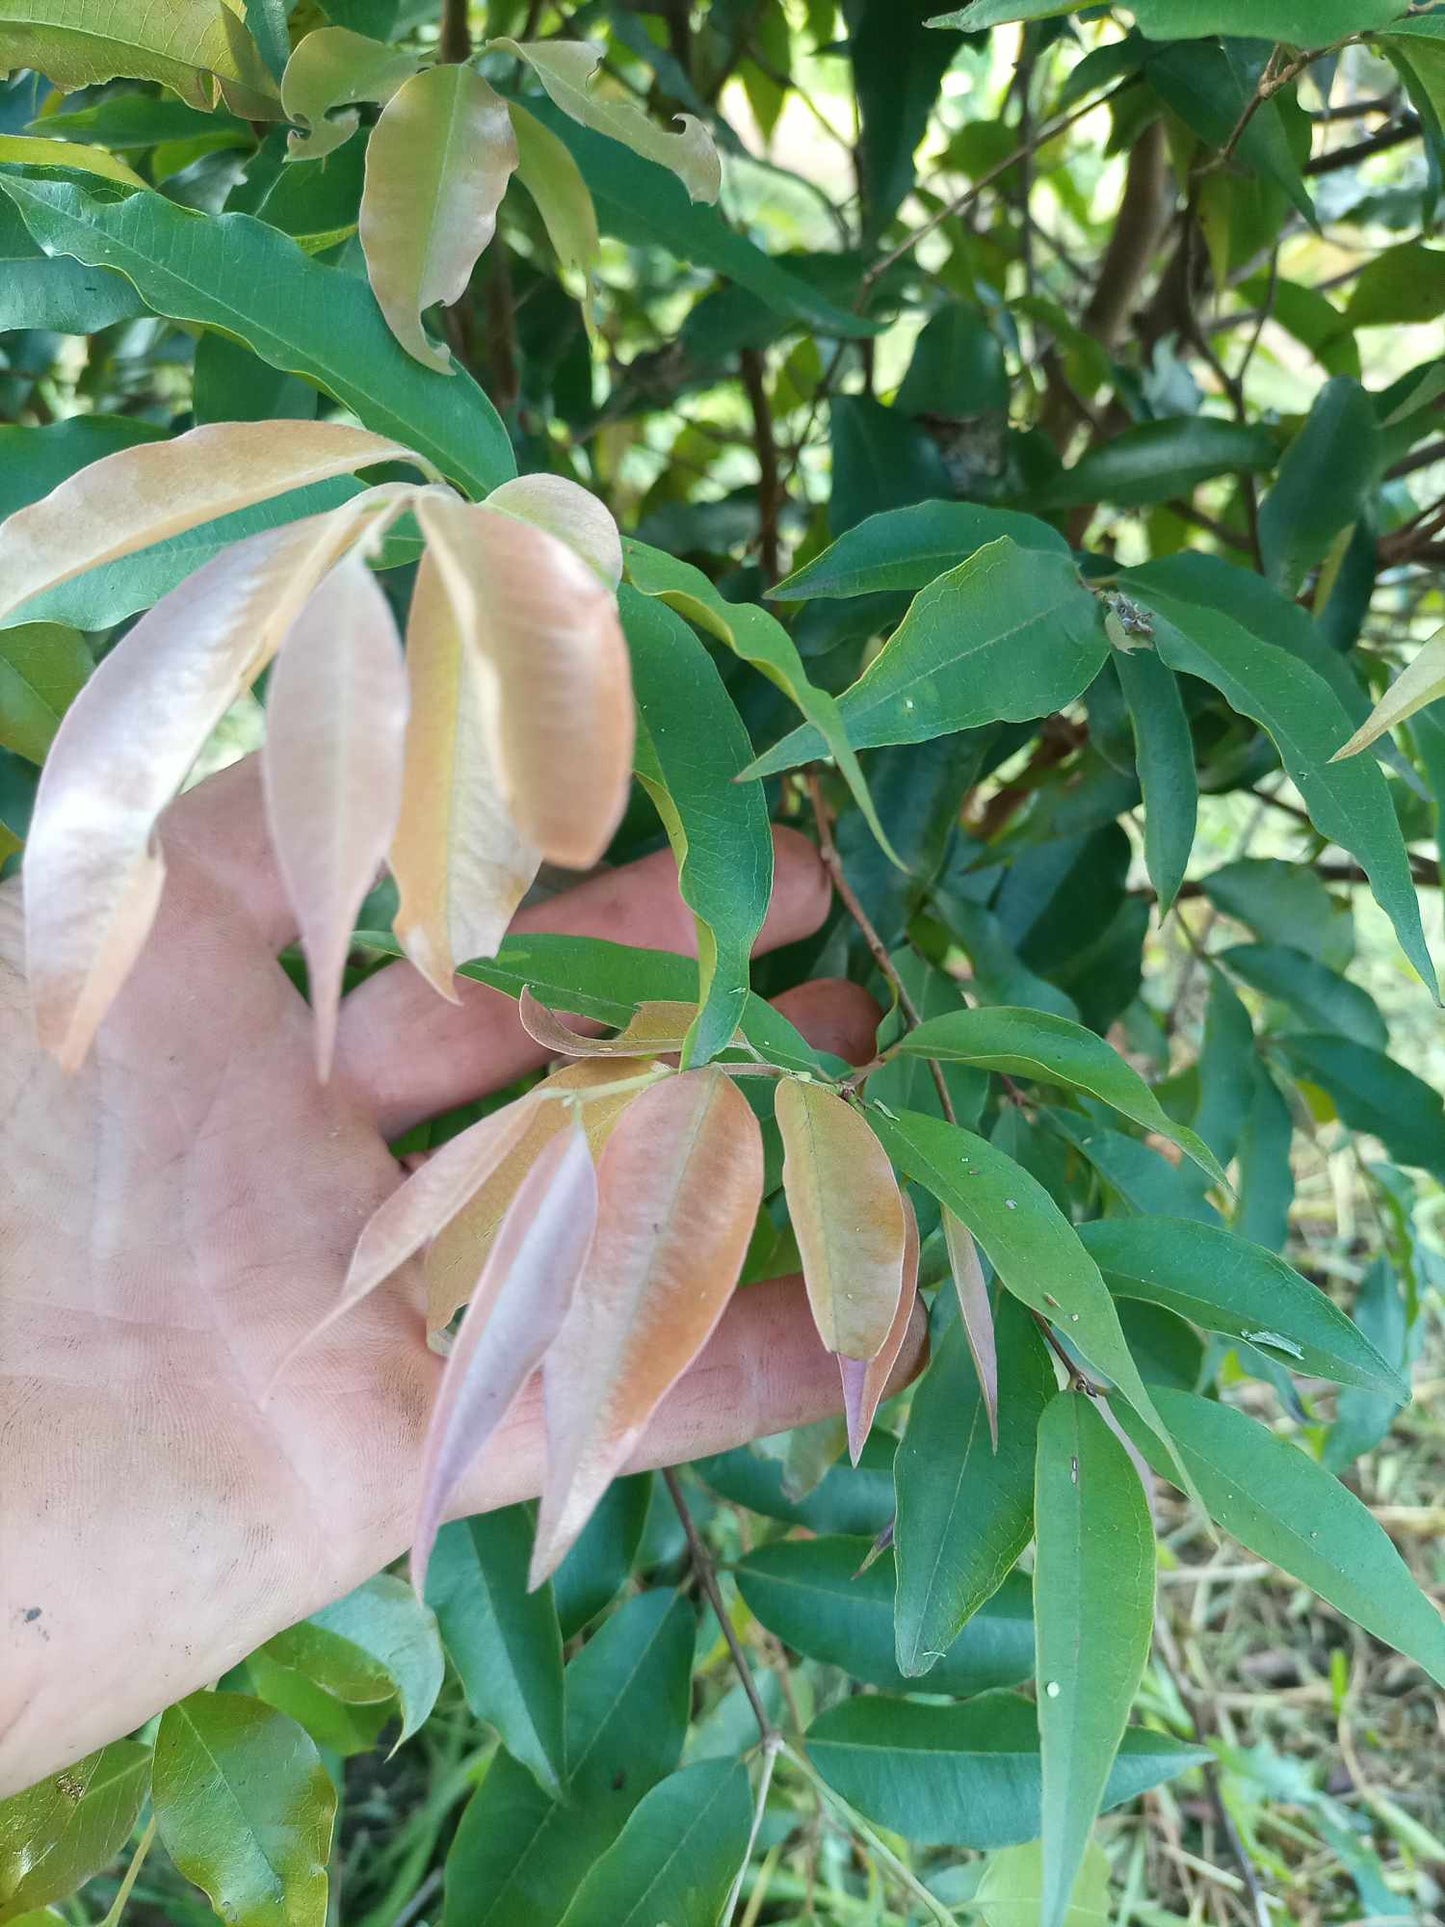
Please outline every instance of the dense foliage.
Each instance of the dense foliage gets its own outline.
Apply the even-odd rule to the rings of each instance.
[[[1266,1922],[1286,1885],[1312,1918],[1429,1917],[1444,1856],[1428,1810],[1266,1770],[1203,1705],[1166,1622],[1153,1655],[1157,1575],[1211,1559],[1210,1527],[1335,1609],[1300,1664],[1347,1702],[1352,1658],[1378,1641],[1445,1686],[1440,1554],[1395,1543],[1365,1501],[1438,1307],[1441,1266],[1422,1225],[1445,1177],[1445,1119],[1433,1033],[1445,760],[1443,607],[1445,11],[1388,0],[1151,0],[1083,9],[982,0],[938,19],[918,0],[594,0],[579,7],[424,0],[0,0],[0,650],[0,854],[25,880],[28,973],[41,1046],[76,1071],[151,933],[164,874],[163,810],[194,776],[257,749],[324,1078],[341,994],[404,955],[446,996],[459,969],[509,996],[556,1068],[397,1138],[415,1168],[361,1231],[333,1321],[421,1255],[441,1379],[409,1571],[384,1572],[107,1746],[0,1805],[0,1923],[137,1914],[320,1927],[344,1877],[343,1920],[700,1927],[723,1920],[1095,1922],[1127,1885],[1132,1920],[1179,1918],[1101,1814],[1138,1800],[1190,1865],[1217,1865],[1216,1917]],[[742,1292],[801,1269],[819,1339],[840,1361],[839,1415],[661,1476],[628,1471],[646,1426]],[[592,936],[504,934],[536,879],[672,849],[698,960]],[[549,1447],[541,1501],[438,1526],[463,1476],[539,1367]],[[836,893],[823,930],[758,957],[780,823],[816,842]],[[882,1011],[873,1055],[850,1065],[767,1001],[828,976],[868,987]],[[1307,1810],[1326,1859],[1304,1871],[1245,1814],[1261,1792]],[[358,1874],[356,1842],[388,1785],[408,1811],[403,1847]],[[929,1363],[897,1391],[926,1319]]]

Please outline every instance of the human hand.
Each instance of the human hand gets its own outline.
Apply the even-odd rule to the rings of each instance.
[[[221,1674],[267,1638],[365,1580],[405,1547],[417,1495],[422,1441],[441,1362],[425,1347],[418,1269],[405,1270],[307,1348],[262,1401],[280,1359],[335,1304],[358,1230],[401,1177],[386,1141],[420,1120],[507,1084],[542,1057],[505,997],[470,983],[453,1007],[401,963],[367,980],[343,1005],[334,1078],[318,1085],[308,1011],[275,959],[294,931],[266,843],[256,769],[245,763],[189,793],[164,821],[168,884],[156,927],[82,1071],[67,1077],[37,1050],[23,977],[19,889],[0,890],[0,1126],[5,1146],[0,1241],[0,1798],[65,1765]],[[837,1363],[819,1345],[797,1280],[748,1288],[655,1417],[636,1464],[670,1464],[809,1421],[839,1405]],[[684,951],[693,941],[669,855],[589,879],[517,924]],[[460,1516],[511,1503],[539,1491],[544,1441],[534,1384],[474,1468],[453,1509]],[[792,942],[818,927],[828,908],[828,881],[804,839],[779,834],[776,890],[760,947]],[[783,1005],[815,1043],[860,1060],[871,1052],[875,1008],[855,985],[808,984]]]

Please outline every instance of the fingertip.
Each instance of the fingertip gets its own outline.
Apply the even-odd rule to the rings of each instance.
[[[864,987],[844,979],[820,979],[801,984],[774,999],[774,1007],[792,1023],[814,1049],[826,1051],[856,1066],[867,1062],[874,1056],[877,1028],[882,1016],[881,1006]]]

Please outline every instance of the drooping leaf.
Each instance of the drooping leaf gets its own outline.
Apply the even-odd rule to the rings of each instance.
[[[214,727],[274,653],[316,584],[384,505],[378,490],[359,504],[272,531],[231,547],[155,608],[112,650],[63,718],[40,782],[26,853],[27,970],[42,1044],[69,1068],[77,1065],[146,938],[159,900],[165,861],[153,838],[156,824]]]
[[[776,1540],[749,1552],[735,1569],[739,1589],[750,1610],[770,1631],[804,1656],[841,1668],[853,1677],[897,1694],[915,1690],[909,1677],[899,1670],[894,1654],[895,1553],[887,1551],[865,1566],[873,1542],[860,1536]],[[976,1612],[929,1669],[927,1690],[962,1698],[993,1688],[1017,1684],[1031,1674],[1033,1666],[1032,1595],[1028,1578],[1014,1573]]]
[[[600,1160],[597,1231],[568,1316],[547,1358],[544,1379],[549,1457],[531,1573],[534,1583],[554,1570],[669,1388],[696,1358],[720,1317],[737,1280],[762,1196],[762,1142],[756,1118],[730,1078],[715,1069],[673,1076],[635,1099],[615,1126]]]
[[[417,506],[463,638],[487,693],[487,725],[501,786],[519,833],[552,861],[587,868],[603,856],[627,802],[635,729],[629,663],[613,596],[576,551],[543,528],[506,514],[443,497],[426,497]]]
[[[54,1901],[61,1900],[109,1864],[130,1836],[144,1800],[151,1762],[149,1749],[131,1740],[120,1740],[92,1754],[60,1774],[51,1775],[0,1804],[0,1922],[21,1924]]]
[[[1175,676],[1151,650],[1115,651],[1114,662],[1130,716],[1135,744],[1137,769],[1142,793],[1146,863],[1161,917],[1170,909],[1183,882],[1194,840],[1198,809],[1198,788],[1191,732]]]
[[[69,477],[41,499],[15,513],[0,528],[0,618],[40,594],[92,568],[259,501],[382,462],[414,459],[403,445],[339,423],[295,424],[280,436],[271,422],[206,425],[170,440],[118,450]]]
[[[747,1773],[740,1761],[712,1760],[689,1766],[652,1787],[628,1817],[618,1838],[591,1870],[563,1917],[566,1927],[651,1927],[664,1920],[671,1927],[714,1927],[749,1844],[752,1803]]]
[[[397,1746],[419,1730],[433,1709],[443,1682],[444,1662],[436,1621],[411,1588],[395,1574],[380,1573],[340,1599],[313,1614],[310,1623],[350,1642],[382,1667],[396,1691],[402,1713],[402,1729]]]
[[[609,589],[617,589],[623,573],[623,544],[615,519],[600,499],[564,476],[548,473],[530,473],[504,483],[487,497],[487,506],[545,530],[574,549],[591,566]]]
[[[976,1244],[966,1227],[945,1206],[941,1215],[950,1273],[959,1306],[960,1316],[985,1409],[994,1450],[998,1448],[998,1371],[996,1338],[992,1308]]]
[[[1036,1840],[1041,1830],[1041,1774],[1036,1710],[1032,1702],[1009,1692],[993,1692],[950,1706],[869,1695],[847,1699],[815,1720],[807,1733],[809,1755],[827,1782],[867,1817],[917,1843],[994,1848]],[[1208,1752],[1142,1726],[1126,1732],[1103,1793],[1105,1811],[1211,1758]]]
[[[534,200],[560,265],[589,277],[594,271],[601,251],[596,212],[588,187],[572,154],[556,134],[514,100],[509,105],[517,153],[517,178]]]
[[[1069,1390],[1055,1396],[1040,1421],[1035,1495],[1037,1682],[1042,1764],[1042,1829],[1045,1890],[1039,1927],[1061,1927],[1148,1654],[1152,1635],[1155,1591],[1154,1534],[1147,1497],[1127,1452],[1086,1397]]]
[[[906,1192],[900,1192],[905,1217],[905,1239],[902,1270],[902,1284],[893,1321],[880,1350],[866,1362],[839,1355],[850,1459],[857,1466],[879,1406],[885,1394],[912,1321],[916,1301],[920,1253],[920,1242],[916,1214]]]
[[[1445,696],[1445,628],[1430,637],[1377,703],[1367,719],[1331,760],[1338,761],[1357,754],[1427,706]]]
[[[925,133],[943,75],[958,49],[952,38],[928,31],[929,0],[863,0],[847,9],[848,45],[860,123],[857,164],[867,236],[877,236],[887,227],[914,183],[914,153]]]
[[[550,1584],[528,1593],[525,1585],[535,1520],[531,1507],[513,1506],[441,1527],[428,1568],[426,1595],[473,1714],[494,1726],[508,1752],[530,1770],[547,1791],[560,1791],[563,1768],[563,1683],[562,1642]]]
[[[502,796],[489,735],[479,665],[467,650],[434,556],[426,552],[418,569],[407,628],[406,668],[409,696],[401,808],[387,860],[401,895],[394,927],[412,963],[442,995],[455,1000],[454,974],[459,963],[496,952],[515,911],[535,877],[541,857],[518,833]]]
[[[684,1064],[704,1064],[729,1042],[739,1026],[748,989],[751,952],[766,915],[772,882],[773,848],[765,801],[757,786],[733,782],[751,750],[745,728],[706,649],[670,608],[627,587],[619,596],[630,651],[638,715],[637,771],[660,814],[678,860],[680,892],[697,919],[700,992],[698,1017],[689,1035]]]
[[[983,1606],[1005,1581],[1032,1534],[1035,1443],[1039,1418],[1055,1391],[1055,1377],[1042,1341],[1022,1304],[1005,1296],[998,1307],[999,1429],[996,1447],[989,1433],[987,1408],[961,1325],[950,1327],[913,1398],[907,1432],[896,1459],[897,1519],[895,1534],[897,1566],[896,1645],[898,1668],[904,1676],[932,1675]]]
[[[1337,1035],[1293,1032],[1282,1041],[1294,1071],[1327,1092],[1348,1128],[1379,1136],[1397,1162],[1420,1166],[1445,1177],[1445,1105],[1439,1091],[1386,1053]]]
[[[1079,1227],[1079,1235],[1116,1293],[1165,1306],[1209,1330],[1220,1331],[1279,1355],[1290,1369],[1344,1383],[1404,1392],[1398,1376],[1324,1291],[1312,1285],[1282,1259],[1223,1228],[1176,1218],[1108,1218]]]
[[[1221,1403],[1161,1388],[1157,1400],[1176,1446],[1215,1522],[1256,1556],[1268,1560],[1310,1588],[1367,1631],[1414,1659],[1439,1683],[1445,1683],[1445,1622],[1417,1584],[1388,1536],[1361,1501],[1313,1458],[1237,1409]],[[1143,1428],[1129,1428],[1154,1468],[1171,1479]]]
[[[228,1692],[195,1693],[164,1712],[156,1738],[151,1790],[160,1837],[177,1869],[204,1891],[219,1914],[241,1927],[323,1927],[327,1906],[327,1865],[337,1793],[311,1740],[293,1720],[249,1697]]]
[[[903,1290],[907,1227],[903,1200],[889,1160],[863,1113],[828,1086],[787,1078],[777,1087],[776,1114],[784,1145],[783,1181],[814,1321],[825,1348],[844,1357],[865,1362],[880,1352],[894,1323]]]
[[[0,630],[0,746],[41,765],[65,711],[90,675],[95,664],[81,636],[73,629],[55,623],[30,623]]]
[[[1109,649],[1097,600],[1083,587],[1071,559],[1021,547],[1010,538],[1000,536],[916,595],[905,619],[856,684],[840,698],[839,707],[854,748],[917,741],[994,721],[1032,719],[1071,702],[1095,676]],[[804,725],[748,767],[749,776],[773,775],[826,752],[818,731]]]
[[[242,341],[264,361],[312,381],[353,411],[374,432],[413,450],[449,478],[480,495],[515,472],[510,440],[485,394],[466,373],[442,377],[414,362],[392,337],[365,284],[313,261],[286,235],[247,214],[200,215],[147,190],[116,201],[110,191],[48,176],[0,172],[0,188],[17,206],[33,237],[48,251],[119,270],[136,286],[151,311],[222,331]]]
[[[1021,549],[1068,554],[1068,541],[1047,523],[1017,511],[951,501],[926,501],[873,515],[849,529],[819,555],[768,592],[774,600],[796,601],[921,589],[945,572],[954,568],[987,543],[1008,535]]]
[[[528,64],[554,104],[575,121],[605,135],[676,174],[694,201],[716,202],[721,187],[721,167],[715,144],[703,123],[691,114],[681,114],[681,132],[660,127],[632,98],[597,87],[596,78],[603,50],[591,43],[563,40],[522,43],[507,37],[489,42],[492,49],[509,53]]]
[[[507,105],[482,76],[466,65],[447,64],[430,67],[406,80],[390,98],[368,140],[359,232],[373,292],[394,335],[411,356],[440,373],[452,371],[452,353],[428,339],[421,314],[435,303],[453,304],[465,291],[477,260],[493,238],[499,205],[518,157]]]
[[[1309,569],[1323,561],[1335,537],[1362,517],[1374,489],[1380,462],[1378,422],[1370,397],[1356,379],[1339,375],[1321,388],[1299,433],[1285,453],[1275,485],[1262,500],[1259,513],[1259,541],[1266,570],[1286,593],[1295,594]]]
[[[1348,722],[1332,692],[1307,665],[1262,642],[1220,611],[1181,601],[1149,584],[1134,584],[1126,573],[1122,581],[1153,612],[1156,647],[1169,666],[1212,683],[1236,711],[1258,722],[1270,735],[1318,830],[1354,855],[1367,872],[1377,899],[1390,917],[1406,955],[1433,993],[1436,981],[1401,835],[1382,772],[1373,762],[1329,763]]]
[[[408,687],[400,642],[387,600],[361,555],[354,549],[319,583],[293,623],[270,681],[262,763],[267,814],[273,848],[297,920],[307,964],[319,1076],[329,1075],[344,968],[358,909],[371,888],[392,838],[401,806]]]
[[[356,103],[384,104],[416,70],[417,60],[405,51],[342,26],[325,26],[306,33],[291,52],[281,83],[281,104],[293,128],[288,137],[288,159],[318,161],[347,141],[360,125]]]
[[[256,45],[237,14],[221,0],[174,0],[162,10],[142,0],[0,0],[0,63],[9,69],[34,68],[62,89],[83,88],[118,76],[159,81],[197,108],[210,108],[223,99],[234,112],[258,119],[272,118],[278,111],[275,86]]]
[[[1223,1173],[1206,1144],[1196,1134],[1169,1117],[1145,1081],[1104,1039],[1061,1016],[1033,1009],[986,1006],[933,1018],[904,1035],[895,1048],[906,1054],[973,1063],[986,1069],[1082,1089],[1149,1130],[1181,1146],[1215,1181],[1223,1181]]]
[[[422,1494],[413,1535],[411,1563],[413,1585],[422,1597],[432,1544],[449,1500],[562,1329],[591,1247],[598,1218],[599,1180],[584,1133],[571,1122],[545,1147],[521,1183],[500,1227],[449,1356],[428,1429],[422,1476]]]

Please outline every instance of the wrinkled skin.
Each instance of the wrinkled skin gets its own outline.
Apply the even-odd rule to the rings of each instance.
[[[264,843],[255,770],[243,764],[182,799],[163,826],[169,878],[156,931],[82,1070],[68,1079],[37,1052],[22,978],[19,891],[0,894],[0,1797],[60,1768],[221,1674],[264,1639],[361,1582],[404,1550],[416,1497],[423,1429],[441,1364],[425,1347],[417,1271],[403,1272],[304,1353],[263,1404],[277,1362],[335,1300],[358,1229],[401,1177],[385,1141],[418,1120],[505,1084],[542,1055],[518,1026],[511,1001],[471,984],[460,1007],[445,1003],[405,964],[386,969],[346,1001],[332,1083],[315,1082],[309,1013],[274,959],[292,928]],[[741,1293],[703,1356],[660,1409],[637,1464],[675,1462],[817,1417],[838,1405],[837,1368],[813,1338],[800,1286],[791,1280]],[[519,921],[660,947],[689,948],[692,932],[666,855],[591,880]],[[540,1405],[531,1388],[475,1470],[454,1510],[469,1514],[537,1493],[541,1463]],[[827,911],[828,885],[804,840],[784,833],[765,946],[814,930]],[[870,1052],[873,1007],[849,985],[809,985],[785,1007],[823,1046],[861,1058]]]

